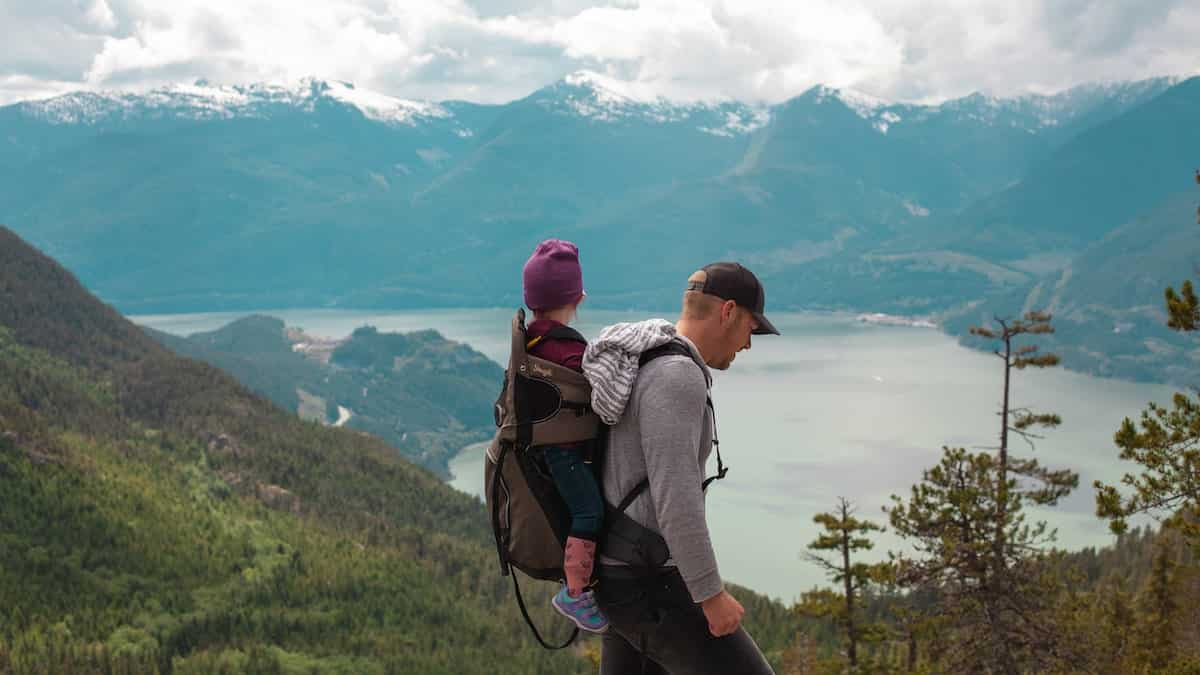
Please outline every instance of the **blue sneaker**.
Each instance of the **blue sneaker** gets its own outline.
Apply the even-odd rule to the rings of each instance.
[[[557,611],[565,616],[583,630],[595,633],[602,633],[608,630],[609,622],[597,606],[592,591],[586,589],[577,597],[571,597],[568,593],[568,587],[564,584],[559,592],[552,598],[552,604]]]

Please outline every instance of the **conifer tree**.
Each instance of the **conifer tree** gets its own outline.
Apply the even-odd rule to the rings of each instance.
[[[945,665],[954,672],[1019,673],[1071,658],[1057,632],[1050,612],[1061,585],[1043,547],[1054,539],[1044,522],[1026,524],[1023,508],[1027,505],[1052,506],[1077,486],[1079,476],[1070,470],[1048,470],[1033,459],[1013,456],[1009,440],[1018,436],[1033,446],[1035,428],[1060,425],[1060,416],[1011,405],[1013,370],[1052,367],[1060,361],[1056,355],[1040,352],[1035,344],[1021,344],[1024,336],[1053,333],[1050,314],[1032,311],[1019,320],[996,319],[993,327],[972,327],[972,334],[999,343],[993,353],[1003,361],[999,446],[974,454],[962,448],[944,448],[940,464],[924,472],[923,481],[914,487],[907,502],[893,496],[894,505],[887,509],[894,531],[911,541],[921,557],[898,556],[897,582],[902,586],[933,592],[939,599],[936,609],[954,635],[945,641]]]
[[[1126,417],[1114,437],[1121,459],[1139,464],[1142,473],[1124,475],[1120,482],[1132,491],[1125,495],[1115,486],[1096,481],[1097,516],[1108,519],[1113,532],[1125,532],[1128,517],[1144,513],[1167,515],[1167,523],[1180,530],[1200,549],[1200,456],[1200,401],[1181,392],[1174,395],[1171,408],[1152,403],[1142,413],[1138,424]],[[1178,293],[1172,286],[1165,290],[1167,325],[1176,331],[1193,332],[1200,328],[1200,301],[1190,280],[1184,280]],[[1200,171],[1196,180],[1200,184]]]
[[[1173,658],[1173,643],[1174,621],[1178,608],[1174,587],[1175,567],[1169,538],[1161,537],[1156,544],[1155,553],[1149,577],[1139,602],[1137,622],[1137,636],[1140,660],[1155,672],[1163,672]]]
[[[790,645],[784,652],[782,661],[780,675],[811,675],[819,671],[820,667],[816,652],[817,648],[815,641],[802,632],[798,632]]]
[[[835,511],[815,515],[813,521],[824,529],[808,547],[812,551],[830,551],[837,556],[832,561],[817,553],[806,553],[806,558],[821,567],[832,581],[842,586],[842,593],[816,591],[804,594],[798,609],[802,613],[814,616],[828,616],[841,626],[846,635],[847,657],[852,672],[859,667],[858,646],[864,637],[870,639],[878,632],[871,627],[860,625],[856,601],[880,574],[879,566],[860,562],[852,562],[852,554],[874,548],[869,533],[883,531],[884,528],[870,521],[854,518],[854,506],[844,498],[839,498]]]
[[[1119,667],[1129,661],[1130,628],[1135,624],[1135,616],[1129,593],[1125,589],[1124,582],[1115,582],[1109,590],[1101,589],[1101,597],[1104,604],[1104,613],[1101,634],[1110,663]]]

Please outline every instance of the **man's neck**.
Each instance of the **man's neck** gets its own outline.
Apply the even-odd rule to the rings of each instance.
[[[697,349],[700,353],[702,360],[708,363],[711,350],[707,342],[702,338],[703,332],[697,324],[690,320],[681,317],[675,325],[677,333],[687,338]]]

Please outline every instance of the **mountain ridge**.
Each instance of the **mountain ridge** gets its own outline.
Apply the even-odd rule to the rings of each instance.
[[[759,266],[774,307],[839,309],[935,316],[1025,284],[1060,266],[1109,229],[1154,206],[1163,191],[1150,180],[1168,171],[1164,160],[1123,184],[1107,166],[1077,172],[1072,163],[1093,155],[1118,164],[1127,143],[1104,131],[1113,126],[1160,139],[1163,129],[1190,122],[1192,105],[1170,105],[1200,81],[1157,80],[1077,88],[1065,94],[1007,103],[979,95],[936,107],[902,107],[820,86],[771,109],[770,119],[745,133],[711,134],[731,122],[726,110],[710,102],[677,114],[601,91],[588,79],[499,106],[443,105],[452,116],[414,125],[379,123],[343,101],[319,95],[311,111],[294,109],[273,119],[152,120],[109,127],[32,122],[11,106],[0,110],[0,163],[0,218],[78,274],[96,293],[130,313],[308,307],[403,308],[514,305],[520,303],[519,269],[536,243],[549,236],[567,237],[581,246],[592,306],[667,310],[677,303],[678,282],[704,261],[738,257]],[[1055,192],[1064,185],[1086,198],[1090,180],[1105,187],[1091,206]],[[579,113],[580,96],[599,108]],[[454,122],[473,130],[470,136],[455,134]]]
[[[921,117],[947,110],[1041,111],[1040,126],[1057,126],[1062,122],[1044,114],[1067,111],[1080,100],[1106,92],[1135,101],[1146,92],[1168,88],[1186,78],[1165,76],[1125,82],[1086,82],[1052,94],[1027,93],[1008,96],[991,96],[976,92],[934,104],[887,100],[850,88],[817,84],[792,97],[776,103],[720,97],[694,100],[630,94],[625,83],[592,71],[579,70],[508,103],[483,103],[454,99],[436,101],[402,98],[359,87],[352,82],[308,76],[291,82],[255,82],[243,84],[213,84],[202,78],[189,84],[179,83],[143,91],[115,89],[80,90],[42,99],[16,101],[2,107],[18,107],[23,114],[55,124],[92,124],[108,119],[140,115],[152,116],[174,111],[181,119],[227,119],[239,116],[266,116],[272,107],[293,107],[310,110],[323,97],[357,108],[365,117],[388,124],[416,126],[421,122],[453,118],[455,107],[500,107],[528,99],[543,100],[566,99],[568,109],[605,122],[637,114],[659,122],[676,121],[706,110],[737,114],[741,118],[724,132],[748,133],[762,125],[764,112],[802,98],[836,99],[865,119],[878,117],[880,132],[885,134],[900,110]],[[470,135],[474,131],[461,126],[457,132]]]

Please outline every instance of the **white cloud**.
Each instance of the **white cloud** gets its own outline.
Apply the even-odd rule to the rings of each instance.
[[[997,94],[1057,90],[1082,82],[1194,73],[1200,61],[1200,4],[1186,0],[851,0],[619,0],[604,3],[581,0],[338,0],[302,4],[289,0],[79,0],[0,1],[0,103],[77,88],[142,88],[200,78],[227,83],[314,77],[346,80],[396,97],[502,102],[523,96],[579,68],[597,71],[639,97],[659,95],[685,99],[726,97],[780,101],[817,83],[856,88],[887,98],[936,100],[980,90]]]

